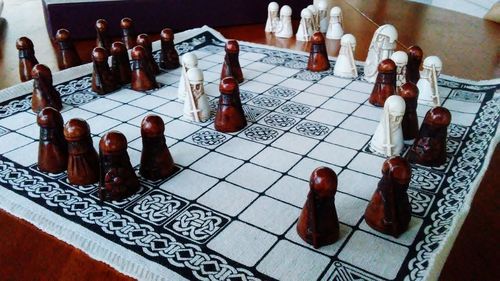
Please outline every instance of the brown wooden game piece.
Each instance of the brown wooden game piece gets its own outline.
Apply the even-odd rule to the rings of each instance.
[[[52,75],[50,69],[46,66],[42,64],[38,64],[33,67],[31,74],[34,81],[33,83],[32,100],[32,110],[36,113],[40,112],[43,108],[48,107],[52,107],[60,111],[62,108],[62,101],[59,93],[53,85]]]
[[[413,82],[407,82],[397,89],[399,94],[405,101],[406,107],[404,116],[403,117],[402,122],[403,140],[412,140],[416,138],[418,134],[418,119],[417,114],[418,88]]]
[[[97,47],[101,47],[105,49],[108,53],[110,51],[111,43],[111,41],[108,34],[108,24],[106,20],[104,19],[99,19],[96,21],[95,28],[97,33],[96,44]]]
[[[138,91],[145,91],[153,89],[157,87],[155,76],[150,72],[151,70],[147,65],[146,60],[147,56],[146,51],[142,46],[138,45],[133,48],[131,53],[132,61],[132,66],[131,89]]]
[[[377,188],[370,201],[365,211],[364,217],[367,224],[372,228],[382,233],[390,235],[397,238],[408,229],[409,223],[411,219],[411,208],[407,193],[408,188],[411,176],[411,168],[407,160],[399,156],[395,156],[388,159],[383,163],[382,172],[382,177],[378,184]]]
[[[407,52],[408,56],[408,60],[406,70],[406,81],[413,82],[411,83],[417,84],[417,83],[420,78],[420,66],[422,62],[423,56],[423,52],[421,48],[417,46],[412,46],[408,48]]]
[[[180,67],[179,56],[174,45],[174,34],[171,28],[166,28],[161,31],[160,35],[161,45],[160,59],[159,66],[164,69],[174,69]]]
[[[73,44],[70,33],[67,29],[59,29],[56,34],[55,38],[58,44],[59,50],[57,57],[59,70],[61,70],[76,66],[81,65],[81,60]]]
[[[407,159],[412,163],[415,163],[426,166],[439,166],[445,164],[446,160],[447,129],[451,121],[451,113],[444,107],[437,106],[429,110],[426,115],[422,124],[418,135],[410,149],[407,155]]]
[[[390,96],[396,94],[396,64],[390,59],[384,59],[378,66],[378,73],[374,87],[371,94],[369,98],[369,102],[373,105],[383,107],[386,99]]]
[[[38,166],[39,170],[50,173],[59,173],[64,171],[67,169],[68,155],[68,147],[63,132],[63,119],[59,111],[51,107],[46,107],[39,112],[37,116],[37,123],[40,128],[40,133],[38,155]]]
[[[125,17],[120,22],[120,27],[122,30],[122,41],[125,45],[127,49],[131,49],[136,45],[135,41],[135,37],[133,25],[133,21],[131,18]]]
[[[98,155],[93,145],[93,142],[91,137],[89,125],[82,119],[76,118],[68,121],[64,127],[64,136],[68,144],[68,154],[69,152],[67,171],[69,183],[77,185],[87,185],[95,183],[99,180],[99,166]]]
[[[156,180],[168,177],[175,172],[175,168],[173,159],[166,144],[164,132],[165,128],[164,122],[161,117],[154,115],[148,115],[142,120],[141,127],[141,132],[143,147],[141,157],[140,173],[145,179]]]
[[[125,199],[138,191],[140,186],[139,181],[131,164],[129,156],[127,152],[127,141],[124,135],[117,131],[110,131],[101,138],[99,145],[100,165],[99,195],[101,200],[113,201]]]
[[[242,83],[244,80],[243,74],[240,66],[239,59],[239,43],[235,40],[228,40],[225,45],[225,52],[226,52],[221,73],[221,80],[227,77],[234,77],[238,83]]]
[[[95,47],[92,52],[93,67],[92,82],[92,90],[98,94],[103,95],[114,91],[120,87],[116,80],[108,64],[108,56],[107,52],[104,48],[100,47]]]
[[[315,72],[327,71],[330,67],[328,56],[326,48],[325,39],[321,32],[315,32],[311,38],[312,44],[310,49],[310,53],[307,66],[307,70]]]
[[[131,71],[129,58],[127,49],[124,43],[117,41],[112,44],[111,49],[112,61],[111,70],[116,82],[122,85],[127,84],[131,82]]]
[[[237,81],[232,77],[227,77],[222,79],[219,88],[221,94],[219,98],[218,108],[215,117],[214,126],[217,131],[224,132],[235,132],[241,130],[248,124],[242,107],[239,95],[240,95]]]
[[[36,64],[38,64],[38,61],[35,56],[34,46],[32,41],[26,37],[20,37],[16,42],[16,47],[19,52],[19,69],[20,81],[24,82],[32,79],[31,71]]]
[[[147,57],[146,56],[146,61],[154,76],[160,73],[160,70],[153,56],[152,49],[152,43],[148,35],[146,34],[141,34],[137,36],[137,45],[144,47]]]
[[[298,220],[297,227],[297,231],[300,237],[307,243],[312,245],[316,248],[334,243],[339,237],[339,223],[334,201],[337,188],[337,176],[332,169],[325,167],[319,167],[312,172],[309,183],[310,189],[305,203]]]

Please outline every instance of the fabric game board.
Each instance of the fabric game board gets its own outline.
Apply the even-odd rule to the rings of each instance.
[[[132,164],[138,169],[142,147],[139,125],[143,117],[152,113],[160,115],[166,123],[167,143],[179,170],[173,177],[154,182],[141,178],[141,190],[129,199],[118,202],[101,202],[97,196],[97,185],[75,186],[68,184],[66,174],[45,174],[36,168],[39,131],[30,101],[32,82],[23,83],[0,92],[0,207],[117,269],[140,280],[427,280],[436,279],[467,213],[473,196],[490,160],[492,152],[499,138],[498,129],[500,110],[499,81],[472,82],[443,75],[439,78],[441,101],[452,114],[447,147],[448,159],[445,165],[435,168],[412,165],[412,177],[408,193],[412,208],[410,229],[397,239],[375,232],[363,221],[363,214],[380,178],[383,158],[369,151],[368,145],[383,110],[370,105],[367,100],[373,86],[360,79],[342,79],[332,76],[335,59],[331,58],[332,70],[319,73],[305,71],[308,54],[261,45],[240,42],[240,61],[246,81],[240,85],[241,98],[249,125],[240,132],[227,134],[214,131],[213,118],[205,123],[190,123],[182,118],[183,104],[176,100],[180,69],[162,72],[157,78],[161,88],[144,93],[134,91],[128,86],[102,97],[91,91],[91,65],[85,65],[53,74],[64,104],[62,114],[65,121],[75,117],[84,118],[90,124],[95,146],[103,134],[112,129],[121,131],[127,137]],[[318,166],[328,166],[337,172],[339,183],[335,203],[340,222],[340,240],[332,245],[316,249],[304,243],[296,233],[296,222],[309,190],[308,180],[311,172]],[[205,90],[215,111],[219,95],[218,86],[224,53],[224,38],[214,30],[205,27],[176,34],[176,47],[179,53],[195,52],[205,76]],[[418,105],[420,121],[430,107]],[[363,75],[360,62],[358,73]]]

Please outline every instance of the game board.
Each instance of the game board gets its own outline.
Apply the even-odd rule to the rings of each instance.
[[[320,73],[306,72],[307,54],[260,45],[240,42],[240,60],[246,81],[240,85],[241,97],[249,124],[244,130],[229,135],[215,131],[212,120],[205,123],[188,123],[182,117],[183,105],[176,100],[180,69],[162,72],[157,78],[162,87],[144,94],[125,87],[103,97],[91,92],[91,65],[85,65],[53,74],[64,103],[63,116],[66,121],[74,117],[84,118],[90,124],[95,144],[106,131],[116,129],[124,133],[129,142],[129,153],[133,165],[139,165],[141,151],[140,122],[147,113],[161,115],[166,124],[167,143],[179,170],[173,177],[155,182],[142,179],[140,192],[125,201],[104,203],[97,198],[97,186],[73,186],[67,183],[66,174],[46,174],[37,170],[38,127],[30,103],[31,82],[0,91],[0,207],[50,233],[124,273],[139,279],[192,280],[418,280],[436,278],[465,217],[474,193],[487,166],[498,138],[500,99],[495,92],[500,86],[500,81],[472,82],[442,75],[439,80],[441,101],[452,113],[452,123],[449,130],[447,163],[441,167],[431,168],[414,165],[409,191],[413,215],[408,231],[397,239],[375,232],[363,220],[364,210],[378,182],[383,158],[370,152],[367,147],[382,111],[366,102],[372,86],[360,79],[350,80],[333,77],[332,70]],[[309,188],[308,177],[317,166],[329,166],[338,173],[339,185],[335,202],[340,222],[340,240],[332,245],[316,249],[304,243],[297,235],[295,225]],[[195,52],[205,76],[205,89],[215,109],[217,103],[219,78],[224,52],[224,38],[214,30],[204,27],[175,35],[178,53]],[[418,114],[421,119],[430,107],[418,105]],[[363,68],[358,63],[360,78]]]

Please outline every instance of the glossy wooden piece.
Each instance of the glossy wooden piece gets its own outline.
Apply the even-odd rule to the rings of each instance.
[[[397,238],[408,229],[409,223],[411,219],[411,206],[408,198],[407,191],[411,177],[411,167],[406,159],[399,156],[395,156],[388,159],[383,163],[382,170],[382,177],[378,184],[377,188],[370,201],[365,211],[364,217],[367,224],[372,228],[382,233],[393,236]]]
[[[40,112],[43,108],[48,107],[52,107],[58,110],[62,110],[62,101],[59,93],[53,85],[52,74],[49,68],[42,64],[37,64],[32,68],[31,74],[33,79],[32,104],[31,109],[36,113]]]
[[[103,95],[114,91],[118,89],[119,85],[116,80],[108,64],[108,56],[107,52],[104,48],[100,47],[96,47],[92,52],[93,67],[92,82],[92,90],[98,94]]]
[[[316,248],[334,243],[339,239],[339,223],[334,201],[337,188],[337,176],[334,171],[326,167],[319,167],[312,172],[309,183],[310,189],[305,203],[298,220],[297,227],[297,231],[300,237],[306,242]]]
[[[179,56],[175,48],[174,43],[174,34],[171,28],[166,28],[161,31],[160,36],[161,44],[160,59],[159,66],[164,69],[174,69],[180,67]]]
[[[248,124],[242,107],[238,84],[236,80],[232,77],[227,77],[222,79],[219,86],[220,94],[218,106],[214,122],[214,126],[217,131],[224,132],[236,132],[241,130]]]
[[[144,47],[144,48],[146,52],[146,61],[150,70],[154,75],[158,75],[160,72],[160,70],[153,56],[152,49],[152,43],[148,35],[146,34],[141,34],[137,36],[136,44]]]
[[[131,49],[136,45],[135,38],[134,26],[133,21],[131,18],[125,17],[120,22],[120,27],[122,30],[122,41],[125,45],[127,49]]]
[[[373,105],[383,107],[386,99],[390,96],[396,94],[396,64],[390,59],[384,59],[378,66],[378,75],[371,94],[369,98],[369,102]]]
[[[97,32],[96,39],[96,46],[99,47],[103,48],[108,52],[110,51],[111,45],[111,40],[108,34],[108,24],[106,20],[104,19],[98,19],[95,24],[96,34]]]
[[[124,135],[117,131],[110,131],[101,138],[99,145],[99,167],[100,171],[99,188],[99,195],[101,200],[110,201],[117,201],[122,200],[132,195],[139,190],[140,185],[139,181],[131,164],[129,156],[127,152],[127,141]]]
[[[423,52],[421,48],[417,46],[412,46],[407,49],[408,61],[406,71],[406,81],[413,82],[411,83],[417,84],[417,83],[420,78],[420,66],[422,62],[423,58]]]
[[[123,85],[127,84],[131,82],[131,75],[132,71],[131,70],[129,57],[127,49],[124,43],[117,41],[112,44],[111,49],[112,62],[111,63],[111,70],[113,74],[115,81],[119,84]]]
[[[146,61],[147,59],[147,55],[146,51],[143,47],[138,45],[133,48],[131,53],[132,61],[132,66],[131,89],[138,91],[145,91],[153,89],[157,87],[157,85],[155,77],[148,65]]]
[[[446,151],[447,129],[451,121],[451,113],[446,108],[438,106],[433,108],[428,111],[421,126],[419,133],[408,153],[407,158],[411,163],[415,163],[426,166],[439,166],[445,164],[446,160]]]
[[[74,45],[69,31],[65,29],[59,29],[56,34],[55,38],[59,48],[59,50],[57,58],[58,62],[58,66],[60,70],[80,65],[83,64],[76,50]]]
[[[32,79],[31,71],[36,64],[38,64],[38,61],[35,56],[34,46],[32,41],[26,37],[20,37],[16,42],[16,47],[18,51],[19,63],[19,76],[21,81],[24,82]]]
[[[308,59],[307,70],[315,72],[319,72],[324,71],[330,69],[330,65],[326,48],[325,38],[321,32],[315,32],[311,38],[312,45],[310,51],[309,57]]]
[[[69,183],[77,185],[89,185],[97,182],[99,178],[99,167],[98,156],[93,144],[92,138],[91,138],[89,126],[85,120],[77,118],[73,118],[67,122],[64,127],[64,136],[68,144],[68,150],[69,154],[67,171]]]
[[[142,120],[141,127],[141,132],[143,148],[142,150],[141,157],[140,173],[145,179],[156,180],[168,177],[176,171],[173,159],[166,144],[164,132],[165,128],[163,119],[156,115],[148,115]]]
[[[398,89],[398,93],[405,101],[406,107],[402,122],[402,126],[403,136],[404,140],[412,140],[416,138],[418,134],[418,123],[417,110],[418,92],[418,88],[413,82],[407,82]]]
[[[231,39],[226,42],[225,47],[225,52],[226,52],[221,73],[221,80],[227,77],[234,77],[238,83],[243,83],[244,79],[243,75],[239,61],[239,45],[237,41],[233,39]]]
[[[45,172],[57,174],[67,170],[68,154],[68,147],[63,132],[63,119],[59,111],[51,107],[46,107],[39,112],[37,116],[37,123],[40,128],[40,133],[38,153],[38,169]]]

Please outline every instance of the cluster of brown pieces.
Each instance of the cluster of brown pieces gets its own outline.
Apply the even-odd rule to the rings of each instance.
[[[408,229],[411,218],[411,208],[408,197],[407,192],[411,176],[411,167],[407,160],[398,156],[387,159],[382,165],[382,177],[365,211],[364,216],[366,223],[374,229],[380,232],[397,238]],[[300,237],[306,242],[316,248],[335,243],[339,238],[339,221],[335,206],[335,194],[337,190],[337,177],[334,171],[326,167],[319,167],[312,172],[310,179],[310,190],[298,220],[297,231]]]
[[[38,157],[38,168],[42,171],[50,173],[59,173],[67,171],[69,184],[87,185],[99,182],[99,193],[102,200],[121,200],[137,192],[139,188],[138,178],[131,164],[127,151],[127,141],[125,136],[117,131],[109,131],[100,139],[98,155],[93,145],[89,126],[86,121],[77,118],[69,120],[64,126],[62,117],[58,110],[51,107],[46,107],[37,114],[37,122],[40,127],[40,135]],[[151,180],[157,180],[171,176],[176,170],[173,159],[165,142],[164,129],[164,123],[160,116],[148,115],[143,120],[141,124],[141,134],[144,148],[141,157],[140,173],[142,177]]]

